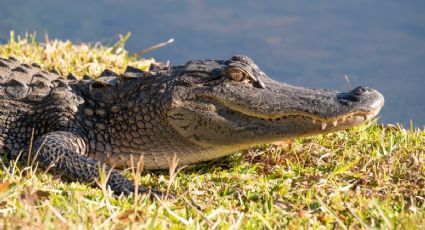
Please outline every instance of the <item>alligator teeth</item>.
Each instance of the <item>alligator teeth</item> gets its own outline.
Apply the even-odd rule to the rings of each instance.
[[[337,120],[333,120],[335,121],[332,121],[332,125],[335,127],[336,127],[338,123]]]
[[[326,122],[322,122],[321,124],[321,128],[324,129],[326,128],[327,124]]]
[[[342,117],[341,120],[341,122],[345,122],[346,121],[346,117]]]
[[[366,114],[365,116],[364,114],[364,119],[367,120],[371,119],[373,116],[372,114]]]
[[[312,124],[315,124],[316,122],[316,120],[312,119]]]
[[[365,119],[366,118],[362,115],[358,115],[353,117],[357,117],[361,120]]]

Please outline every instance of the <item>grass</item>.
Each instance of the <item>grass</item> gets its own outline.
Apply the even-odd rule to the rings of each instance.
[[[179,169],[177,174],[164,171],[144,172],[139,176],[129,171],[123,172],[126,176],[136,179],[141,184],[157,187],[164,191],[168,188],[178,197],[171,199],[152,199],[145,195],[125,197],[116,197],[104,186],[100,189],[79,183],[67,183],[52,175],[27,166],[26,161],[10,161],[4,156],[0,165],[0,227],[8,228],[56,229],[60,228],[121,229],[160,228],[183,229],[214,228],[235,229],[239,228],[256,229],[272,229],[327,228],[350,229],[380,228],[391,229],[421,229],[425,224],[425,130],[405,129],[398,125],[378,125],[375,121],[346,131],[289,141],[281,145],[259,145],[216,161],[204,163]],[[107,67],[121,73],[127,64],[145,68],[154,60],[145,60],[128,54],[123,47],[127,37],[121,37],[117,43],[111,46],[79,44],[46,39],[45,44],[37,43],[32,35],[15,39],[12,33],[10,41],[0,46],[0,56],[13,56],[22,61],[39,63],[45,68],[54,68],[65,75],[70,72],[81,76],[85,74],[94,76]]]

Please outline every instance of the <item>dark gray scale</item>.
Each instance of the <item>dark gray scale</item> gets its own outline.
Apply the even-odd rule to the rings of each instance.
[[[24,83],[15,79],[10,79],[5,85],[5,91],[8,95],[10,97],[14,99],[21,99],[26,97],[28,93],[29,89],[29,87]]]
[[[16,64],[12,60],[3,58],[0,58],[0,84],[3,84],[7,82],[12,74],[12,69],[15,68]]]
[[[106,77],[118,77],[119,75],[113,71],[108,69],[106,69],[100,74],[99,78]]]
[[[24,66],[22,65],[18,65],[13,68],[12,69],[12,74],[9,79],[10,81],[13,79],[22,83],[26,85],[29,85],[31,81],[31,76],[32,76],[31,72],[32,72],[28,65]]]
[[[60,88],[64,90],[72,90],[69,85],[67,80],[60,78],[58,79],[57,79],[53,81],[52,82],[55,88]]]
[[[39,101],[41,100],[51,92],[51,90],[54,86],[52,82],[44,75],[39,73],[38,73],[32,76],[31,83],[30,82],[31,91],[29,95],[28,94],[28,99],[31,101]]]
[[[70,73],[69,73],[66,78],[68,81],[74,81],[78,80],[77,77]]]
[[[153,63],[152,62],[149,68],[149,71],[152,72],[159,72],[159,71],[168,69],[168,66],[164,65],[157,64]]]
[[[111,103],[115,101],[118,96],[118,92],[116,86],[120,84],[122,80],[121,79],[118,74],[110,70],[106,70],[102,72],[102,74],[96,80],[92,80],[89,84],[89,92],[92,98],[99,102],[106,103]]]
[[[42,67],[36,63],[32,63],[31,66],[39,69]]]
[[[142,77],[146,76],[147,72],[144,71],[138,68],[130,66],[127,66],[125,71],[122,77],[127,78]]]

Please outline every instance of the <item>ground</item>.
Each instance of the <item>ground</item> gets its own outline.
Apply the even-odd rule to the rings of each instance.
[[[362,126],[345,131],[313,137],[281,142],[277,145],[259,145],[216,161],[168,171],[141,172],[125,171],[124,174],[142,184],[175,194],[176,198],[154,198],[144,195],[126,197],[113,195],[104,185],[104,177],[99,182],[101,189],[78,183],[69,183],[34,167],[25,159],[11,161],[3,156],[0,163],[0,227],[5,228],[66,228],[123,229],[155,228],[189,229],[206,228],[290,229],[309,228],[386,228],[419,229],[425,225],[425,129],[404,128],[399,125],[380,125],[377,119]],[[81,44],[46,39],[43,43],[36,42],[32,34],[17,39],[12,32],[10,42],[0,45],[0,57],[13,56],[24,62],[36,62],[46,69],[53,68],[66,75],[70,72],[80,76],[87,74],[95,77],[106,67],[121,73],[128,64],[146,69],[154,60],[131,55],[123,47],[128,36],[122,36],[117,43],[110,46]]]

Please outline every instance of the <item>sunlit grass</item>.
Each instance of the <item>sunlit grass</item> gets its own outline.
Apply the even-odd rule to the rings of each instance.
[[[425,224],[425,130],[405,129],[397,125],[383,126],[371,122],[362,126],[345,131],[289,141],[282,145],[259,145],[216,161],[187,167],[172,176],[170,190],[178,196],[173,199],[152,199],[145,195],[134,197],[113,197],[107,189],[94,188],[80,183],[67,183],[54,176],[27,166],[26,161],[17,163],[4,157],[0,166],[0,224],[2,228],[51,228],[76,227],[100,229],[120,228],[178,228],[236,228],[240,227],[252,229],[283,228],[295,229],[304,228],[388,228],[421,229]],[[84,75],[97,76],[105,67],[121,73],[127,64],[146,68],[154,60],[139,60],[137,56],[129,56],[124,47],[125,37],[118,41],[116,45],[109,47],[99,45],[75,44],[53,40],[42,45],[30,37],[11,39],[9,43],[0,46],[0,56],[7,57],[11,55],[24,62],[35,62],[47,69],[54,68],[65,75],[70,72],[80,76]],[[171,177],[167,171],[143,172],[138,183],[167,191]],[[126,171],[124,175],[134,178],[132,171]]]
[[[118,72],[123,72],[128,64],[145,70],[149,68],[150,64],[155,62],[153,59],[141,59],[136,55],[130,55],[128,51],[124,49],[124,45],[130,34],[120,37],[118,41],[110,46],[105,46],[101,44],[74,44],[70,41],[62,41],[54,39],[49,39],[46,35],[45,42],[40,43],[35,40],[35,34],[28,34],[24,36],[16,36],[12,30],[10,37],[9,42],[0,46],[0,54],[5,57],[12,56],[25,63],[36,63],[46,69],[54,69],[65,76],[70,73],[80,77],[87,75],[92,77],[97,76],[106,68]]]

